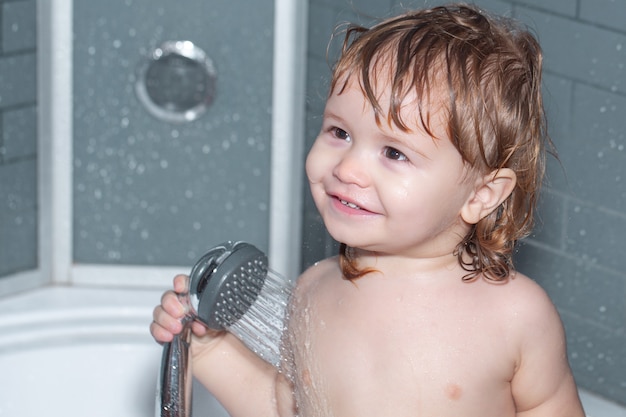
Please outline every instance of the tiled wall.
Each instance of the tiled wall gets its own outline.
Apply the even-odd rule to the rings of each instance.
[[[235,2],[215,2],[204,0],[185,0],[182,8],[180,2],[168,0],[75,0],[73,4],[73,161],[73,261],[79,264],[145,265],[174,265],[189,266],[209,248],[227,240],[245,240],[266,251],[269,241],[271,135],[273,16],[273,0],[239,0]],[[152,116],[137,98],[134,88],[140,77],[138,69],[163,41],[189,40],[208,55],[216,74],[212,104],[199,119],[185,123],[175,123]],[[161,100],[174,106],[185,100],[194,101],[186,95],[195,88],[193,78],[176,76],[187,69],[182,65],[175,70],[162,62],[149,68],[169,89],[163,88]],[[241,14],[242,8],[255,13]],[[142,85],[152,83],[147,78]]]
[[[560,155],[561,165],[552,160],[540,212],[540,223],[536,233],[520,251],[518,258],[519,269],[534,277],[544,286],[559,308],[567,330],[570,361],[579,384],[626,404],[626,47],[626,2],[607,0],[561,0],[546,6],[544,2],[527,0],[525,5],[515,5],[515,13],[536,28],[545,51],[547,100],[552,136]]]
[[[566,327],[570,361],[579,385],[626,404],[626,120],[626,2],[609,0],[536,0],[516,1],[478,0],[477,4],[494,12],[515,16],[535,29],[545,51],[545,98],[548,110],[551,135],[559,151],[560,163],[550,159],[547,184],[539,212],[539,224],[535,233],[520,250],[516,259],[517,268],[539,281],[558,306]],[[400,6],[394,0],[310,0],[307,144],[310,146],[318,131],[326,93],[329,70],[325,55],[329,36],[336,24],[344,20],[367,22],[370,16],[385,16]],[[323,257],[336,253],[336,244],[329,238],[307,192],[305,203],[304,246],[303,259],[304,267]],[[424,6],[424,0],[402,3],[419,7]],[[427,1],[432,5],[442,1]]]
[[[0,1],[0,276],[35,268],[37,264],[37,229],[36,212],[37,208],[36,125],[36,0]]]

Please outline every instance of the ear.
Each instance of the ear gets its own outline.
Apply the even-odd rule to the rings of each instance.
[[[514,171],[508,168],[502,168],[482,177],[477,180],[475,190],[461,210],[461,216],[464,221],[469,224],[475,224],[495,210],[503,201],[507,199],[515,187],[516,181],[516,175]]]

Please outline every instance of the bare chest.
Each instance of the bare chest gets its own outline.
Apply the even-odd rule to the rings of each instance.
[[[328,415],[373,415],[374,409],[386,415],[454,415],[473,415],[467,410],[476,404],[478,415],[491,415],[483,407],[496,407],[501,415],[507,415],[504,409],[512,409],[509,382],[513,372],[510,341],[505,328],[489,310],[469,298],[439,297],[443,294],[428,292],[379,291],[374,293],[347,290],[318,293],[303,299],[292,315],[289,329],[296,387],[300,392],[300,403],[313,409],[329,409]],[[485,392],[492,396],[486,403]]]

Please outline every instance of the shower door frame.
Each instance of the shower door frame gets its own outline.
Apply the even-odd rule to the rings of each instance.
[[[38,92],[39,114],[38,124],[39,234],[39,269],[20,277],[20,287],[36,287],[46,283],[73,285],[102,285],[152,287],[169,287],[174,274],[187,272],[179,266],[73,264],[72,139],[72,44],[73,0],[49,0],[38,3]],[[302,179],[303,168],[306,43],[308,2],[285,0],[274,0],[274,41],[271,137],[272,149],[271,158],[269,252],[270,267],[291,277],[297,277],[300,268]]]

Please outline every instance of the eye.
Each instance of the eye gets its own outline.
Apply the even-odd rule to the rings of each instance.
[[[384,156],[389,159],[400,161],[406,161],[409,159],[403,153],[396,149],[391,147],[386,147],[384,150]]]
[[[332,127],[334,128],[331,128],[331,131],[334,136],[339,139],[344,140],[347,142],[351,142],[351,138],[349,134],[344,130],[340,128],[336,127]]]

